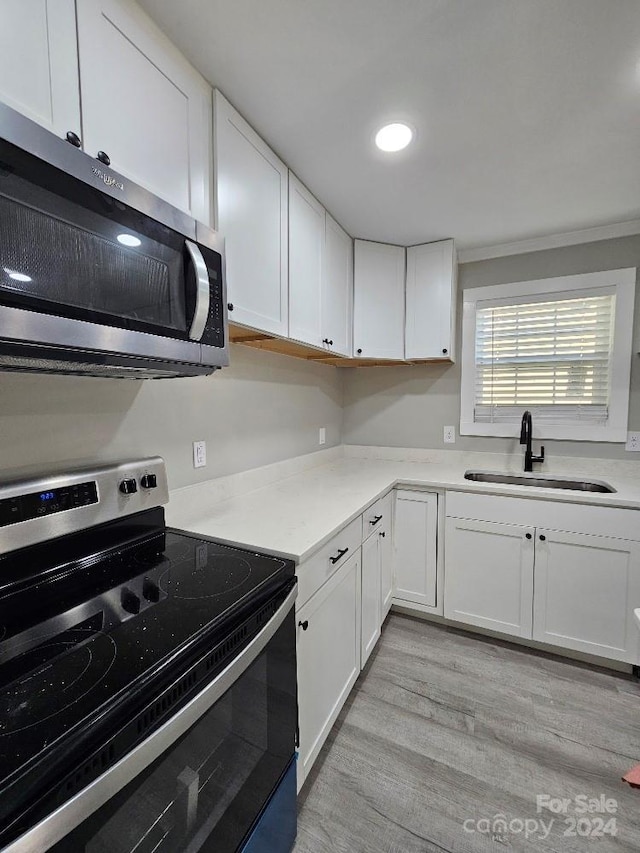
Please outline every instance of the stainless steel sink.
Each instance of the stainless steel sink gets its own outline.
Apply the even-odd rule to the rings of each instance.
[[[465,479],[476,482],[527,486],[532,487],[571,490],[600,493],[615,493],[615,489],[605,482],[578,480],[566,478],[553,478],[536,475],[517,475],[470,470],[464,473]]]

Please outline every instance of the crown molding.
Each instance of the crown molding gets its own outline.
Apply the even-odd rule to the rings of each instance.
[[[610,225],[594,227],[580,230],[490,246],[458,250],[458,264],[467,263],[514,255],[563,247],[640,234],[640,218]]]

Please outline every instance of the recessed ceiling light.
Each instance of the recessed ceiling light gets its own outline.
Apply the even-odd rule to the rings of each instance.
[[[141,240],[133,235],[125,233],[117,235],[117,240],[123,245],[130,247],[137,247],[141,245]]]
[[[413,137],[413,131],[409,126],[403,123],[391,123],[381,128],[377,133],[375,138],[375,142],[378,148],[386,152],[394,152],[399,151],[408,146]]]
[[[23,273],[5,268],[4,270],[10,278],[16,281],[25,283],[32,281],[31,277]]]

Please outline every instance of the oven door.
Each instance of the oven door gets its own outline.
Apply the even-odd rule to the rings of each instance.
[[[290,789],[291,763],[294,754],[297,723],[297,703],[294,604],[297,590],[295,585],[273,617],[241,653],[185,706],[130,753],[56,811],[7,847],[5,853],[32,853],[50,850],[54,853],[232,853],[241,848],[259,822],[268,802]],[[285,853],[291,848],[277,844],[275,832],[272,853]]]
[[[0,340],[54,346],[77,350],[92,350],[195,363],[201,362],[201,344],[225,347],[224,322],[223,263],[222,250],[214,244],[203,245],[131,207],[120,200],[60,170],[6,141],[0,141]],[[187,234],[196,237],[196,223],[184,216]]]

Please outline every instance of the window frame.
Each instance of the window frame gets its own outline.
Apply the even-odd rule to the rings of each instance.
[[[520,424],[475,422],[474,417],[476,377],[475,349],[476,345],[476,314],[478,303],[493,302],[508,304],[510,299],[523,302],[523,297],[538,297],[565,294],[586,295],[587,292],[615,290],[616,298],[613,326],[613,346],[611,354],[611,390],[607,425],[581,424],[576,421],[563,424],[534,421],[534,434],[535,438],[623,443],[627,440],[628,418],[633,340],[636,279],[636,268],[621,269],[474,288],[466,288],[463,293],[462,336],[462,359],[460,435],[469,435],[504,437],[519,437]]]

